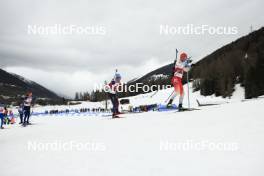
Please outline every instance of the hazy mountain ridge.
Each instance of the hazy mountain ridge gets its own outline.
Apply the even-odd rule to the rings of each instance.
[[[43,99],[43,98],[49,100],[57,100],[61,98],[55,93],[35,82],[27,79],[19,75],[11,73],[9,73],[1,69],[0,70],[0,102],[3,103],[8,103],[15,102],[20,100],[21,96],[25,95],[27,92],[31,91],[36,98]]]
[[[256,97],[264,94],[264,78],[260,77],[264,74],[264,26],[260,29],[255,31],[232,42],[220,48],[203,58],[193,65],[190,74],[190,79],[195,80],[195,90],[200,90],[202,95],[210,95],[215,94],[218,96],[231,96],[234,90],[234,84],[239,83],[246,88],[246,93],[245,97],[248,98]],[[127,84],[135,84],[141,82],[148,84],[170,84],[170,77],[172,73],[173,63],[171,63],[150,72],[136,80],[132,80]],[[166,75],[163,79],[152,80],[155,75]],[[186,82],[185,75],[182,81]]]

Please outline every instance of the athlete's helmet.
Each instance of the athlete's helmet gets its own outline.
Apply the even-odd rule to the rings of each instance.
[[[187,54],[184,52],[183,51],[180,55],[180,59],[181,61],[185,61],[187,58]]]

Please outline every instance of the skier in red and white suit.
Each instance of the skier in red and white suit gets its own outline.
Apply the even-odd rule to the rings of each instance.
[[[188,64],[187,58],[187,54],[183,52],[183,53],[180,54],[180,59],[177,60],[174,67],[173,72],[173,76],[171,80],[171,82],[174,87],[174,91],[170,99],[168,104],[166,105],[169,107],[171,106],[174,99],[178,94],[179,96],[179,102],[178,109],[180,110],[182,109],[182,105],[184,96],[184,91],[182,83],[182,79],[184,72],[188,72],[190,70],[190,66]]]

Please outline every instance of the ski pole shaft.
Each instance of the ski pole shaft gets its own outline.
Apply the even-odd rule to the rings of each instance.
[[[176,61],[177,59],[178,51],[176,47]]]
[[[152,98],[154,96],[158,93],[158,90],[156,90],[150,97]]]
[[[189,89],[189,70],[187,73],[187,87],[188,101],[188,107],[190,110],[190,102]]]
[[[165,103],[170,99],[174,92],[174,90],[173,90],[169,97],[166,99]]]

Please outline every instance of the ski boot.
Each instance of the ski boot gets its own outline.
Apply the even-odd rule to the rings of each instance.
[[[166,104],[167,108],[172,108],[172,105],[173,99],[170,99],[167,105]]]
[[[182,104],[180,104],[179,103],[178,108],[179,113],[180,111],[184,111],[184,107],[183,109]]]
[[[112,116],[112,118],[120,118],[117,113],[114,113]]]
[[[119,111],[115,114],[118,115],[125,114],[123,112],[119,112]]]

